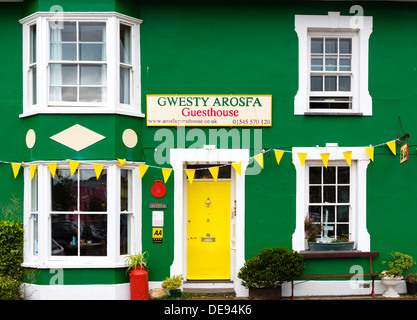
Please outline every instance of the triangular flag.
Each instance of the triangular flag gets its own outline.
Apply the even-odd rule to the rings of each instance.
[[[374,147],[370,146],[372,147],[365,148],[365,150],[369,156],[372,161],[374,161]]]
[[[241,175],[241,162],[236,162],[238,163],[233,163],[231,164],[232,166],[239,175]]]
[[[169,178],[170,175],[172,171],[172,169],[162,168],[162,171],[164,179],[164,183],[166,183]]]
[[[343,152],[343,154],[349,166],[351,166],[351,163],[352,151],[345,151],[347,152]]]
[[[139,164],[140,179],[142,179],[147,170],[148,170],[149,166],[147,165]]]
[[[192,169],[188,169],[190,170],[185,170],[187,176],[190,182],[191,185],[192,183],[194,178],[195,172],[197,170]]]
[[[104,167],[104,165],[100,164],[93,164],[94,169],[96,174],[96,178],[99,179],[101,174]]]
[[[74,174],[78,167],[80,163],[80,162],[75,161],[71,160],[69,160],[70,167],[71,177]]]
[[[52,175],[52,178],[54,178],[56,171],[57,167],[57,163],[51,163],[46,165],[48,166],[48,167]]]
[[[118,163],[116,164],[120,167],[121,167],[127,164],[127,161],[123,159],[117,159]]]
[[[32,180],[34,176],[37,169],[37,165],[30,165],[30,172],[31,180]]]
[[[16,178],[19,172],[21,165],[21,163],[12,163],[11,166],[12,164],[12,169],[14,174],[14,178]]]
[[[209,168],[208,168],[212,176],[215,181],[216,183],[217,181],[218,174],[219,170],[219,167],[211,167]]]
[[[275,155],[278,166],[283,156],[284,152],[285,151],[279,150],[274,150]]]
[[[386,144],[394,155],[396,155],[396,140],[392,140],[394,141],[387,142]]]
[[[263,157],[263,153],[261,153],[253,157],[261,167],[263,170],[264,164]]]
[[[306,153],[298,153],[298,156],[301,164],[303,167],[308,154]]]
[[[329,160],[330,153],[324,153],[320,154],[321,157],[324,165],[327,169],[328,160]]]

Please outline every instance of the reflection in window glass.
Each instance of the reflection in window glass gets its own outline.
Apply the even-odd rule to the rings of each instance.
[[[52,180],[52,211],[67,211],[72,212],[78,210],[77,201],[77,174],[74,174],[72,177],[69,169],[57,169],[55,176]]]

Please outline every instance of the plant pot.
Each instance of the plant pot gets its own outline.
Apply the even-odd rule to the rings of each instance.
[[[249,291],[249,299],[252,300],[277,300],[281,299],[282,290],[281,285],[280,287],[274,288],[250,288]]]
[[[407,294],[412,295],[416,295],[417,293],[417,283],[411,283],[407,281],[406,282]]]
[[[174,290],[170,290],[169,292],[171,297],[175,298],[179,298],[181,295],[181,291],[180,289],[176,289]]]
[[[148,277],[148,273],[145,269],[135,268],[137,269],[133,270],[129,273],[130,279],[130,294],[131,300],[149,300],[149,294]]]
[[[400,297],[400,296],[394,288],[400,283],[403,278],[402,276],[399,276],[395,277],[385,277],[381,278],[381,283],[388,287],[388,289],[384,291],[383,295],[381,296],[391,298],[396,298]]]
[[[334,242],[330,243],[318,242],[309,242],[309,247],[311,251],[351,251],[353,250],[354,242]]]

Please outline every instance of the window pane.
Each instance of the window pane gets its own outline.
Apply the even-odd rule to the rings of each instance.
[[[325,76],[325,91],[336,91],[337,86],[336,85],[337,81],[337,77],[335,76]]]
[[[337,227],[337,236],[348,235],[349,235],[349,225],[347,224],[338,224]]]
[[[51,247],[51,251],[53,256],[78,256],[78,214],[52,214],[51,217],[51,232],[52,236]]]
[[[55,176],[52,180],[52,211],[65,211],[72,212],[77,210],[77,183],[76,172],[72,177],[69,169],[57,169]]]
[[[337,56],[326,56],[325,63],[325,70],[328,71],[337,71]]]
[[[32,214],[33,232],[33,255],[38,255],[38,214],[34,214],[33,216]]]
[[[321,167],[310,167],[309,170],[309,183],[312,184],[320,184],[321,182]]]
[[[311,71],[323,71],[323,58],[321,57],[312,57],[311,60]]]
[[[337,47],[337,43],[338,39],[336,38],[328,38],[326,39],[325,40],[325,53],[336,53],[338,52]]]
[[[32,84],[32,104],[37,104],[37,71],[36,64],[35,66],[31,68],[32,80],[31,78]]]
[[[338,186],[338,203],[349,203],[350,199],[349,194],[349,186]]]
[[[311,91],[323,91],[323,77],[321,76],[311,76]]]
[[[105,33],[106,23],[104,22],[80,22],[79,25],[79,40],[82,42],[105,42]]]
[[[57,25],[50,23],[50,60],[66,60],[73,61],[77,60],[76,45],[76,22],[63,22],[63,28],[59,28]]]
[[[321,222],[321,206],[309,206],[309,219],[313,219],[314,222]]]
[[[311,53],[323,53],[323,38],[312,38],[311,41]]]
[[[106,59],[106,52],[105,48],[106,48],[104,44],[88,43],[83,43],[79,45],[80,59],[82,61],[105,61]]]
[[[38,212],[38,175],[37,171],[36,171],[31,182],[31,212]]]
[[[132,193],[131,178],[132,174],[131,170],[121,170],[121,206],[120,210],[123,212],[124,211],[132,211]]]
[[[334,186],[325,186],[323,187],[324,193],[324,202],[333,203],[337,202],[336,201],[336,187]]]
[[[351,54],[352,52],[352,39],[339,39],[339,50],[340,54]]]
[[[120,28],[120,62],[127,64],[131,64],[131,28],[130,26],[122,25],[121,23]]]
[[[37,61],[36,52],[36,25],[32,25],[31,27],[30,25],[30,63],[34,63]]]
[[[60,31],[60,37],[59,41],[68,42],[75,42],[77,41],[76,32],[76,22],[64,22],[63,25],[63,29],[59,28],[55,25],[51,25],[51,29]]]
[[[107,256],[107,214],[80,214],[80,256]]]
[[[349,57],[340,57],[339,64],[339,70],[342,71],[351,71],[351,58]]]
[[[106,101],[106,89],[104,86],[103,88],[99,87],[98,88],[90,87],[84,88],[86,87],[82,87],[79,89],[80,97],[79,101],[82,102],[97,102],[101,103]]]
[[[124,67],[120,67],[120,103],[126,104],[130,104],[130,73],[131,69],[129,68]]]
[[[80,84],[83,85],[106,85],[107,81],[107,69],[106,65],[80,65]]]
[[[351,91],[351,80],[350,76],[340,76],[339,79],[339,91]]]
[[[338,167],[338,183],[341,184],[349,184],[350,182],[350,168],[348,167]]]
[[[313,203],[321,203],[322,201],[321,190],[323,189],[319,186],[310,186],[309,191],[310,189],[310,198],[309,196],[310,201],[308,202]]]
[[[331,222],[335,222],[335,207],[333,206],[323,206],[323,221],[324,223]]]
[[[344,205],[342,206],[338,206],[337,209],[337,221],[340,222],[349,222],[349,206]]]
[[[88,170],[84,169],[79,171],[80,177],[80,211],[98,212],[102,212],[107,211],[107,175],[106,170],[103,170],[98,180],[94,170]]]
[[[330,166],[326,168],[325,167],[323,168],[324,172],[323,171],[324,177],[323,179],[325,184],[335,184],[336,182],[336,168],[334,167],[330,167]]]
[[[129,224],[130,219],[128,214],[121,214],[120,217],[120,253],[121,255],[130,253],[129,252],[129,231],[130,227]]]

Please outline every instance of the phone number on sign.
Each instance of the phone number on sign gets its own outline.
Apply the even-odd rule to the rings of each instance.
[[[235,119],[231,122],[234,124],[239,125],[270,125],[271,123],[271,121],[266,119],[260,119],[262,120],[256,119]]]

